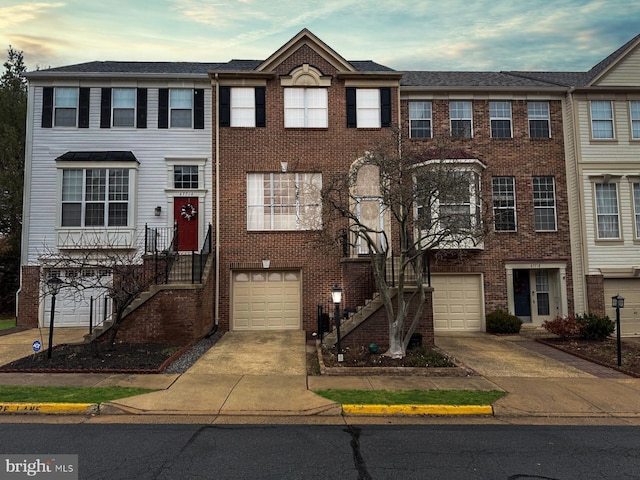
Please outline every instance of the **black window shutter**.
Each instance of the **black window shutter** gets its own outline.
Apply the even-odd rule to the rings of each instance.
[[[219,89],[219,97],[220,95],[219,104],[219,123],[221,127],[230,127],[230,116],[231,112],[230,97],[231,90],[230,87],[222,86]]]
[[[265,91],[265,87],[255,87],[255,121],[256,127],[266,127],[266,118]]]
[[[194,129],[204,129],[204,89],[194,89]]]
[[[147,128],[147,88],[137,88],[136,113],[136,128]]]
[[[391,127],[392,123],[391,94],[391,88],[387,87],[380,88],[381,110],[381,127]]]
[[[348,87],[346,90],[346,104],[347,124],[347,128],[357,128],[356,105],[356,88],[352,87]]]
[[[100,124],[100,128],[110,128],[111,124],[111,95],[112,91],[111,88],[101,88],[101,109]]]
[[[164,129],[168,128],[169,100],[169,90],[165,88],[166,89],[159,89],[159,94],[158,117],[158,129]]]
[[[89,128],[90,97],[90,88],[85,87],[79,89],[79,105],[78,128]]]
[[[42,113],[41,128],[52,128],[53,122],[53,87],[43,87],[43,98]]]

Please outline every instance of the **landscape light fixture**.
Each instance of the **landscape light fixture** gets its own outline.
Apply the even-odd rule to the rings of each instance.
[[[340,304],[342,300],[342,290],[336,283],[331,291],[332,299],[335,307],[334,314],[334,318],[336,326],[337,342],[337,352],[338,362],[342,362],[344,358],[341,347],[340,326]]]
[[[47,286],[52,296],[51,303],[50,323],[49,330],[48,349],[47,356],[50,360],[52,356],[53,332],[54,328],[54,324],[55,306],[56,296],[59,292],[62,286],[63,282],[56,274],[47,280]]]
[[[612,306],[616,311],[616,323],[617,345],[617,364],[619,368],[621,365],[621,331],[620,309],[624,307],[624,297],[620,296],[619,293],[612,297]]]

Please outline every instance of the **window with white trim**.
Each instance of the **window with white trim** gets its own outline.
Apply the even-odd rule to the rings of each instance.
[[[636,235],[636,239],[640,239],[640,183],[633,183],[633,191],[634,211],[635,229]]]
[[[79,98],[79,92],[78,88],[55,87],[54,92],[54,126],[59,127],[76,127],[77,125]]]
[[[86,169],[66,169],[62,170],[61,221],[61,227],[126,227],[129,223],[129,169],[121,168],[98,169],[88,168]]]
[[[379,253],[386,248],[386,243],[384,229],[384,207],[380,191],[380,170],[378,166],[364,163],[360,166],[357,173],[355,189],[353,192],[356,202],[356,217],[358,221],[358,227],[356,230],[357,238],[356,242],[358,254],[368,254],[372,249]]]
[[[136,88],[113,88],[112,93],[112,127],[135,127],[136,92]]]
[[[613,110],[612,101],[591,101],[590,104],[591,117],[592,137],[594,139],[615,139],[614,131]]]
[[[640,101],[629,101],[630,114],[631,126],[631,131],[632,139],[636,140],[640,138]]]
[[[409,101],[409,116],[410,138],[432,138],[432,103],[429,101]]]
[[[534,227],[535,231],[557,231],[556,208],[555,179],[551,176],[538,176],[532,178],[533,190],[534,218]]]
[[[248,173],[247,178],[247,230],[316,230],[322,228],[321,205],[322,174],[318,173]]]
[[[494,138],[512,138],[512,123],[511,102],[507,101],[491,101],[489,104],[490,115],[491,137]]]
[[[597,239],[617,239],[621,238],[620,231],[620,224],[618,202],[617,183],[595,183],[595,198],[597,234]]]
[[[381,128],[381,114],[380,89],[372,89],[358,88],[356,91],[356,120],[358,128]]]
[[[327,128],[328,124],[328,94],[326,88],[300,88],[292,87],[284,89],[285,128]]]
[[[193,112],[193,89],[169,89],[169,96],[170,127],[175,128],[192,128]]]
[[[550,122],[549,103],[542,101],[531,101],[527,103],[529,128],[529,134],[530,138],[550,138]]]
[[[196,165],[174,165],[174,183],[173,187],[176,189],[195,189],[199,188],[199,167]]]
[[[451,136],[462,138],[472,138],[473,134],[472,123],[472,101],[451,101],[449,105],[450,111],[451,132]]]
[[[492,177],[492,183],[493,205],[494,221],[495,231],[516,231],[516,215],[515,192],[515,181],[514,177],[506,176],[504,177]]]
[[[255,88],[251,87],[234,87],[230,89],[231,114],[230,121],[230,127],[256,127],[255,112]]]

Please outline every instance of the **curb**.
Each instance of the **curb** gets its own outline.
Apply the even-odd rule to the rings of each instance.
[[[494,411],[492,405],[465,405],[461,406],[451,405],[418,405],[412,404],[402,405],[350,404],[342,404],[343,413],[347,415],[395,415],[399,416],[410,415],[434,415],[438,416],[453,415],[493,415]]]
[[[90,403],[66,403],[22,402],[4,402],[0,404],[0,414],[59,414],[63,415],[82,414],[99,414],[99,405]]]

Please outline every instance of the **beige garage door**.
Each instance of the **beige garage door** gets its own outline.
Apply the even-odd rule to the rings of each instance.
[[[612,297],[619,293],[625,299],[624,306],[620,311],[621,327],[621,336],[640,336],[640,279],[604,279],[604,298],[606,314],[615,321],[616,317],[616,313],[615,309],[611,307]]]
[[[250,272],[233,272],[233,330],[239,331],[246,330],[288,330],[301,328],[300,271],[254,271]]]
[[[483,307],[484,303],[482,289],[482,276],[470,274],[432,274],[431,283],[434,290],[433,295],[434,317],[434,327],[436,331],[482,331]]]

